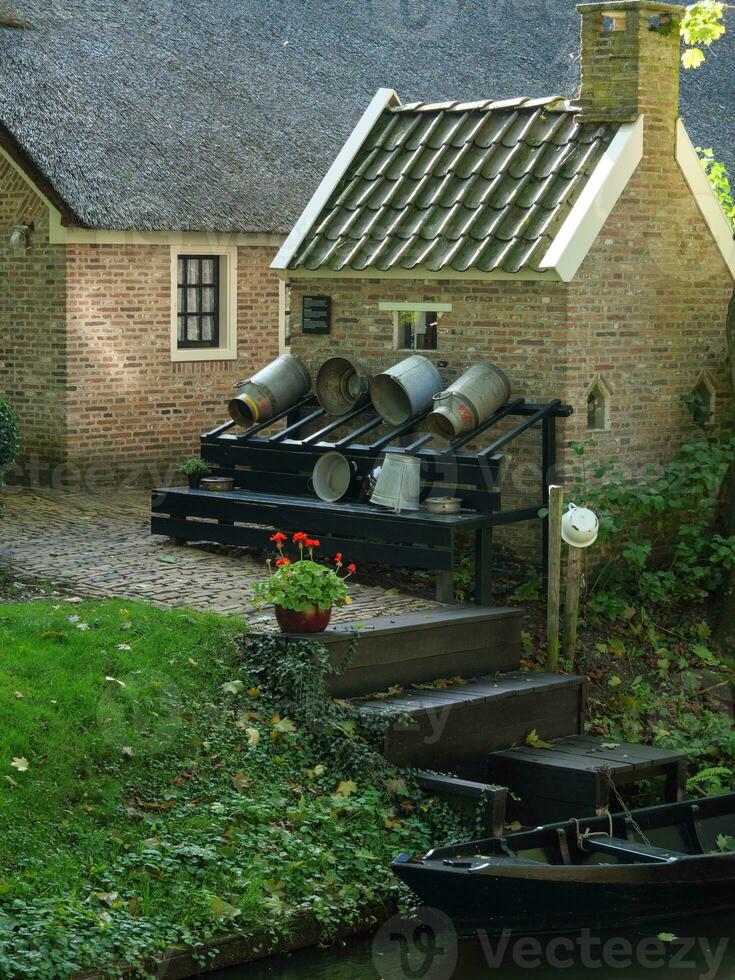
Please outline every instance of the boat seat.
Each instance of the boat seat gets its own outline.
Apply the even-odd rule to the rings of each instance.
[[[580,848],[586,852],[595,852],[607,854],[621,858],[632,863],[669,863],[685,856],[683,852],[659,848],[651,845],[631,842],[620,838],[600,835],[600,836],[580,837]]]

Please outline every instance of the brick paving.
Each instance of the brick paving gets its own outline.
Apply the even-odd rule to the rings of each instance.
[[[253,582],[263,576],[265,566],[249,553],[232,548],[185,546],[175,546],[166,538],[149,534],[149,493],[141,490],[106,491],[102,494],[49,490],[8,488],[2,492],[6,516],[0,522],[0,568],[23,581],[38,580],[71,590],[82,596],[113,596],[142,599],[169,606],[184,606],[223,613],[257,614],[250,598]],[[353,605],[335,611],[334,618],[339,621],[359,620],[431,606],[429,601],[380,588],[352,583]]]

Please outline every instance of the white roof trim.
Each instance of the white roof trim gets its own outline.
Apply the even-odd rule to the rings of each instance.
[[[280,249],[271,265],[274,270],[286,270],[291,260],[367,137],[381,114],[390,104],[400,105],[400,99],[393,89],[381,88],[377,92],[345,143]]]
[[[676,158],[685,180],[733,278],[735,279],[735,245],[732,228],[709,181],[681,119],[677,123],[676,146]]]
[[[539,268],[555,270],[563,281],[571,281],[577,272],[638,165],[643,155],[643,138],[644,118],[641,114],[635,122],[622,125],[590,176],[581,193],[555,237],[541,263]]]

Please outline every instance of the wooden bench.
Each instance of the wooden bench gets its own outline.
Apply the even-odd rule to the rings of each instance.
[[[387,428],[369,404],[336,419],[328,417],[310,395],[297,406],[243,432],[233,432],[234,422],[227,422],[201,436],[201,456],[216,476],[231,477],[235,484],[232,492],[216,492],[167,487],[152,491],[151,533],[166,535],[178,541],[206,541],[269,549],[272,531],[305,531],[320,538],[320,555],[331,556],[341,551],[348,560],[435,571],[438,600],[447,603],[454,601],[453,572],[466,552],[468,534],[472,541],[476,567],[475,601],[484,605],[490,602],[492,533],[496,525],[539,519],[539,510],[548,501],[548,477],[554,470],[555,418],[568,416],[572,410],[555,399],[544,405],[530,405],[518,397],[472,431],[441,450],[431,448],[432,436],[419,428],[428,410],[376,437],[370,435]],[[357,487],[378,467],[385,453],[409,453],[420,460],[422,484],[434,496],[458,496],[463,508],[458,514],[430,514],[425,510],[397,513],[356,498],[326,504],[313,493],[312,476],[315,465],[324,453],[338,451],[352,463]],[[512,439],[536,425],[542,426],[539,504],[501,513],[500,490],[501,449]],[[469,451],[465,448],[477,437],[513,415],[521,420],[481,450]],[[274,425],[285,420],[284,427],[273,432]]]

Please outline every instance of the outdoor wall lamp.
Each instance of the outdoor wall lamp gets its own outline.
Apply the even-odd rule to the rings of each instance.
[[[22,249],[27,251],[30,247],[30,235],[34,228],[33,222],[29,225],[15,224],[11,226],[10,232],[8,238],[8,243],[11,250],[20,250]]]

